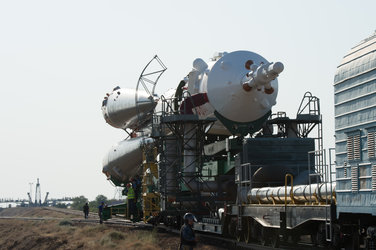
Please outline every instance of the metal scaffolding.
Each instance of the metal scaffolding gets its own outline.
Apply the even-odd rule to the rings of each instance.
[[[163,95],[161,98],[162,104],[162,110],[154,115],[152,130],[152,135],[160,145],[159,172],[160,181],[159,186],[161,197],[162,208],[165,209],[174,202],[175,209],[182,210],[186,207],[195,208],[202,206],[202,202],[211,200],[211,196],[218,195],[215,191],[204,197],[197,187],[192,191],[192,185],[205,185],[203,178],[209,176],[202,176],[202,169],[204,160],[205,129],[217,120],[213,118],[201,119],[195,114],[182,114],[175,109],[175,98],[166,99]],[[189,98],[189,93],[185,92],[186,98]],[[193,159],[189,162],[183,163],[188,159]],[[187,172],[188,169],[194,169],[194,171]]]

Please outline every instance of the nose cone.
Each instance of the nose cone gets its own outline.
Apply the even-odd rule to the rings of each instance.
[[[103,115],[107,123],[116,128],[124,129],[129,128],[135,130],[142,128],[149,124],[151,120],[153,111],[157,103],[158,98],[150,95],[144,91],[138,91],[137,93],[135,89],[117,89],[110,93],[106,101],[105,99],[102,107]]]

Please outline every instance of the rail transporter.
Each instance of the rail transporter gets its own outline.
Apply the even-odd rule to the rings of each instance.
[[[338,213],[336,188],[335,171],[334,150],[324,151],[322,140],[322,122],[319,99],[308,92],[304,96],[295,118],[288,118],[284,112],[271,113],[271,107],[276,104],[278,88],[277,78],[285,66],[279,62],[271,63],[256,53],[245,51],[237,51],[230,53],[216,53],[208,63],[198,57],[193,63],[193,68],[176,88],[159,97],[154,92],[155,85],[166,68],[157,56],[144,69],[139,79],[136,90],[116,88],[106,96],[102,104],[102,111],[107,122],[114,127],[123,129],[130,135],[127,139],[113,146],[103,161],[103,172],[116,186],[125,186],[133,177],[142,176],[142,189],[138,199],[138,213],[134,219],[180,228],[182,217],[188,211],[194,213],[200,220],[195,225],[195,230],[219,234],[247,242],[258,241],[263,245],[269,244],[277,248],[281,240],[298,242],[303,235],[309,235],[313,244],[325,247],[329,245],[337,247],[344,245],[350,248],[357,248],[362,245],[372,249],[374,242],[374,214],[365,213],[361,216],[354,211],[349,214]],[[106,211],[111,215],[119,213],[122,208],[109,206]],[[359,180],[359,175],[351,174],[351,180]],[[370,192],[370,200],[374,199],[374,193]],[[125,213],[129,215],[129,211],[124,204]],[[148,71],[152,64],[155,68]],[[375,181],[372,176],[372,188]]]

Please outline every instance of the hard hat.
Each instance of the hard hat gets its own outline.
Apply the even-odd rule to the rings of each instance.
[[[197,220],[195,216],[191,213],[186,213],[183,218],[185,222],[186,221],[191,220],[195,222],[197,222]]]

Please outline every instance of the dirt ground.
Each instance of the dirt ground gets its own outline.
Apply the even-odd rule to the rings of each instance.
[[[107,225],[76,223],[71,220],[78,217],[76,214],[64,213],[64,210],[55,211],[44,208],[10,208],[0,211],[0,228],[0,249],[174,249],[178,249],[179,239],[177,235],[149,230]],[[208,250],[221,249],[216,247],[199,243],[196,249],[204,249]],[[46,220],[39,220],[15,219],[18,217],[41,218],[46,218]],[[14,218],[6,219],[3,218],[11,215]]]
[[[73,218],[77,217],[76,213],[80,211],[69,212],[71,211],[64,212],[64,209],[59,209],[53,210],[46,208],[42,207],[38,208],[31,208],[17,207],[15,208],[8,208],[0,210],[0,217],[4,216],[21,217],[38,217],[47,218],[45,217],[52,218]]]

